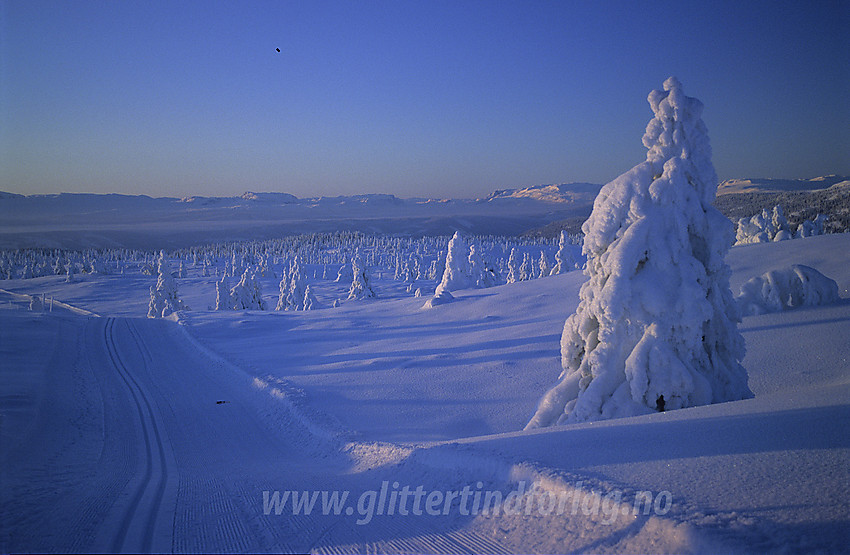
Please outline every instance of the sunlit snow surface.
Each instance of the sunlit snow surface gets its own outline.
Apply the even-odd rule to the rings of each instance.
[[[755,399],[622,419],[522,432],[540,397],[560,373],[559,337],[565,318],[574,311],[584,276],[578,272],[480,290],[453,291],[456,301],[427,310],[397,282],[374,279],[378,300],[344,302],[339,308],[302,312],[214,312],[215,277],[203,278],[196,267],[177,282],[182,299],[196,310],[180,313],[180,323],[144,319],[154,277],[138,275],[84,276],[71,285],[59,277],[4,281],[0,287],[17,294],[45,294],[101,316],[87,317],[56,304],[52,313],[31,314],[24,296],[0,293],[0,473],[0,552],[14,551],[535,552],[847,552],[850,514],[850,234],[735,247],[728,256],[735,294],[746,280],[796,263],[813,267],[838,283],[839,303],[744,318],[740,327],[748,347],[744,362]],[[541,515],[536,507],[517,515],[381,515],[359,526],[358,515],[264,515],[263,490],[349,490],[354,499],[364,491],[379,490],[384,481],[427,491],[469,488],[513,492],[523,482],[544,491],[622,491],[624,512],[630,494],[670,491],[673,504],[665,515],[622,514],[607,525],[599,515]],[[323,307],[345,296],[349,285],[310,280]],[[276,295],[276,279],[263,284],[270,305]]]

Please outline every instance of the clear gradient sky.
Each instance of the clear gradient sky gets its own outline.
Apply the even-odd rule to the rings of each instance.
[[[233,196],[246,190],[290,192],[300,197],[366,193],[465,198],[483,197],[495,189],[574,181],[607,182],[646,158],[640,136],[652,115],[645,97],[670,75],[678,76],[687,94],[702,99],[718,176],[807,178],[830,173],[850,174],[850,1],[716,1],[580,0],[538,1],[392,0],[234,2],[213,1],[0,1],[0,190],[20,193],[113,192],[167,196]]]

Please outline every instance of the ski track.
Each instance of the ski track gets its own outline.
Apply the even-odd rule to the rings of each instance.
[[[156,521],[164,493],[168,475],[165,452],[158,424],[147,395],[121,358],[114,338],[115,318],[108,318],[104,327],[105,348],[114,368],[128,389],[133,400],[142,432],[145,449],[144,473],[127,508],[110,548],[112,552],[123,552],[129,536],[132,551],[151,552]]]

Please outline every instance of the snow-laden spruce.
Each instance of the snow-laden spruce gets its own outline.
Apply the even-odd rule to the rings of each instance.
[[[475,288],[488,288],[497,285],[499,279],[496,272],[484,259],[481,253],[481,248],[474,244],[470,244],[468,260],[470,273],[470,280]]]
[[[488,288],[496,285],[499,280],[498,274],[484,259],[481,247],[467,242],[465,238],[457,231],[449,242],[444,264],[442,270],[442,276],[433,297],[427,301],[423,308],[432,308],[439,305],[451,302],[455,299],[450,292],[471,288]]]
[[[521,281],[520,272],[520,265],[517,249],[512,247],[507,264],[508,272],[506,280],[508,284],[509,284]]]
[[[571,246],[572,245],[566,232],[562,230],[560,234],[558,250],[555,255],[556,264],[550,272],[550,275],[556,275],[578,269],[576,262],[572,253]]]
[[[158,274],[156,286],[150,286],[150,297],[147,318],[164,318],[179,310],[187,310],[188,308],[179,298],[177,290],[169,263],[163,252],[161,252],[159,257],[158,266]]]
[[[280,294],[275,310],[279,311],[284,310],[292,310],[297,311],[314,309],[315,301],[312,291],[308,297],[307,292],[309,288],[306,275],[300,257],[296,256],[290,264],[289,269],[285,271],[279,285]]]
[[[765,209],[749,218],[744,217],[738,220],[735,245],[787,240],[794,238],[780,205],[776,205],[771,214]]]
[[[216,281],[216,299],[215,310],[218,311],[231,309],[230,287],[229,280],[226,274],[221,277],[221,280]]]
[[[797,229],[796,238],[805,238],[813,236],[824,235],[824,225],[828,219],[827,215],[818,214],[814,221],[805,220],[799,224]]]
[[[469,257],[470,252],[469,245],[459,232],[456,232],[448,244],[448,250],[446,255],[445,268],[440,282],[435,291],[435,297],[440,297],[444,291],[450,292],[469,288],[474,285],[472,278]]]
[[[835,303],[840,300],[838,284],[815,269],[804,265],[793,265],[787,268],[767,272],[760,277],[752,278],[742,285],[740,295],[736,298],[742,313],[747,316],[778,312],[803,306],[815,306]]]
[[[231,307],[235,310],[266,310],[266,305],[263,298],[261,284],[255,273],[255,269],[251,267],[247,267],[243,272],[239,282],[230,290],[230,299]]]
[[[369,268],[358,248],[351,265],[353,277],[348,296],[348,300],[359,300],[371,298],[375,298],[376,295],[371,285],[371,280],[369,274]]]
[[[703,103],[684,95],[679,81],[672,77],[664,82],[664,89],[651,92],[647,97],[655,116],[648,124],[642,142],[648,149],[647,159],[605,186],[596,198],[591,216],[583,226],[587,281],[581,288],[578,310],[566,320],[561,341],[562,371],[559,383],[545,394],[527,428],[634,415],[752,397],[746,372],[740,363],[744,355],[744,341],[736,326],[740,318],[729,284],[730,269],[723,260],[733,241],[733,225],[713,205],[717,183],[707,132],[701,117]]]

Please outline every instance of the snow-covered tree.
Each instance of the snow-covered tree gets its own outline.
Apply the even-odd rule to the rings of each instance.
[[[99,256],[92,257],[90,264],[92,274],[100,274],[105,275],[113,273],[109,271],[109,265]]]
[[[541,251],[540,257],[538,261],[539,277],[546,277],[550,275],[551,271],[551,267],[547,256],[545,251]]]
[[[432,262],[429,268],[428,277],[430,279],[438,282],[442,281],[443,275],[445,271],[445,267],[446,255],[444,251],[440,251]]]
[[[782,208],[779,204],[773,208],[771,221],[774,232],[774,236],[770,240],[777,241],[791,239],[793,236],[790,231],[790,227],[785,216]]]
[[[150,287],[150,297],[148,313],[148,318],[164,318],[175,312],[189,308],[180,300],[169,263],[163,251],[161,252],[158,264],[158,275],[156,285]]]
[[[221,280],[216,281],[216,301],[215,310],[219,311],[232,309],[232,301],[230,295],[230,284],[226,274],[221,277]]]
[[[749,218],[745,217],[738,220],[736,234],[736,245],[787,240],[793,237],[781,206],[776,205],[771,214],[765,209]],[[802,233],[809,233],[809,230]]]
[[[302,306],[304,311],[320,308],[315,296],[310,285],[306,285],[305,292],[303,301]]]
[[[733,225],[713,206],[717,184],[707,132],[701,117],[703,103],[684,95],[679,81],[671,77],[664,84],[664,90],[651,92],[648,99],[655,116],[648,124],[642,143],[648,148],[647,160],[604,186],[596,198],[591,216],[583,225],[587,280],[581,288],[579,307],[566,321],[561,341],[562,373],[558,384],[545,394],[527,429],[562,423],[619,417],[752,397],[745,370],[740,363],[744,355],[744,341],[737,327],[739,314],[729,286],[730,269],[723,260],[732,243]]]
[[[439,296],[444,291],[455,291],[468,288],[472,286],[471,279],[471,273],[469,261],[469,247],[467,243],[460,233],[456,232],[449,243],[446,258],[445,266],[440,283],[435,292],[435,296]]]
[[[230,294],[233,309],[238,310],[266,310],[265,302],[262,297],[262,291],[260,282],[254,272],[253,268],[249,267],[244,270],[239,282],[231,289]]]
[[[371,286],[368,267],[364,261],[360,251],[358,249],[352,262],[352,268],[353,276],[348,298],[350,300],[358,300],[377,297]]]
[[[495,272],[484,260],[480,252],[480,247],[474,244],[470,244],[468,261],[469,265],[471,282],[474,287],[481,288],[493,287],[497,284],[498,278]]]
[[[305,310],[304,306],[307,287],[307,279],[299,256],[296,256],[291,263],[289,269],[284,274],[279,285],[280,293],[277,305],[275,310]]]
[[[557,275],[577,269],[577,265],[571,250],[571,243],[566,232],[562,230],[560,234],[558,251],[557,251],[555,256],[556,264],[551,270],[550,275]]]
[[[828,218],[828,217],[822,214],[818,214],[814,221],[805,220],[798,225],[796,237],[799,238],[803,238],[820,235],[824,234],[824,225]]]
[[[347,263],[343,263],[339,270],[336,278],[333,282],[340,283],[344,283],[353,280],[354,274],[352,264]]]
[[[531,259],[529,253],[525,252],[523,256],[522,264],[520,265],[519,274],[520,281],[525,281],[533,278],[533,271]]]
[[[512,248],[509,257],[507,268],[508,272],[507,277],[507,282],[508,284],[517,282],[521,280],[519,256],[516,248]]]
[[[62,275],[66,274],[66,270],[64,257],[60,254],[55,260],[53,271],[54,275]]]

